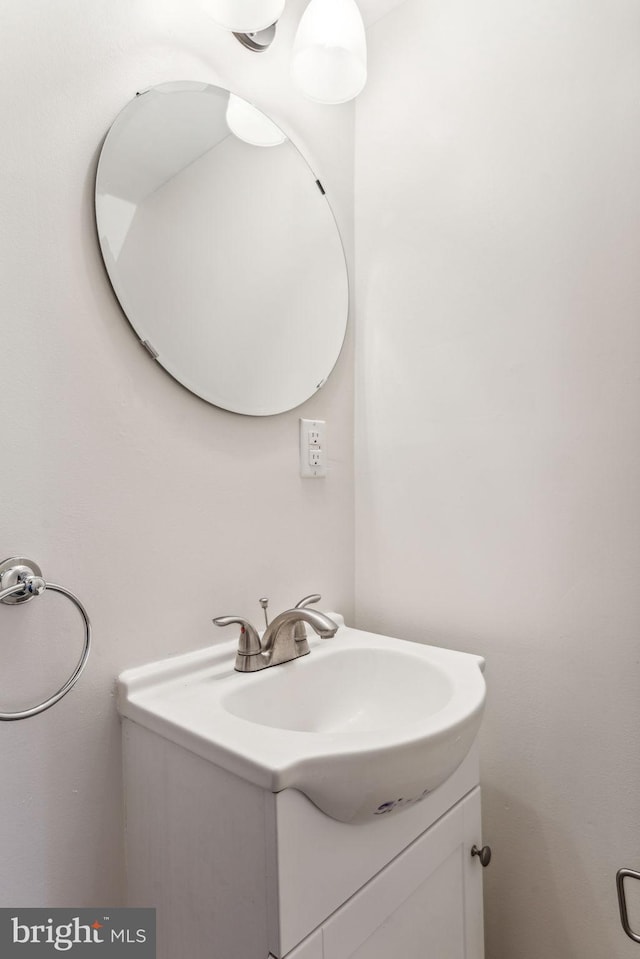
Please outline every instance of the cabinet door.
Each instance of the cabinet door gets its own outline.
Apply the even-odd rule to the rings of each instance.
[[[308,937],[292,951],[288,953],[285,959],[323,959],[322,931],[319,929]],[[275,959],[270,954],[269,959]]]
[[[477,859],[470,856],[473,844],[481,845],[480,828],[480,793],[477,789],[454,807],[339,910],[322,926],[324,959],[483,959],[482,888],[482,869]]]

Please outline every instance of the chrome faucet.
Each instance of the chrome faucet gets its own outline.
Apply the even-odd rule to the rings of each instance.
[[[299,650],[298,655],[304,655],[309,652],[307,637],[307,633],[305,628],[304,621],[301,619],[295,623],[294,633],[294,637],[298,645],[296,648]],[[299,609],[305,608],[312,604],[318,603],[321,599],[320,594],[311,594],[301,599],[294,608]]]
[[[334,636],[338,628],[337,624],[323,613],[307,608],[301,604],[305,602],[317,602],[321,597],[315,594],[311,597],[307,597],[297,606],[280,613],[270,624],[265,631],[261,642],[257,632],[250,622],[239,617],[231,616],[213,618],[213,624],[223,627],[237,622],[241,628],[235,666],[236,671],[251,672],[281,664],[308,654],[310,652],[304,630],[303,623],[308,623],[321,638],[329,638]]]

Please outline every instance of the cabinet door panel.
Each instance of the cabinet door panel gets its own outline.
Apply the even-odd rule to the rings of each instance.
[[[470,846],[479,839],[478,834],[469,842],[468,834],[475,826],[479,804],[479,789],[457,805],[347,903],[322,926],[324,959],[483,959],[481,911],[478,928],[478,909],[481,905],[481,869],[472,868],[478,864],[470,858]]]
[[[321,930],[318,930],[312,934],[287,955],[284,959],[323,959],[323,953],[322,934]],[[274,959],[271,955],[268,959]]]
[[[473,846],[482,847],[481,812],[480,789],[476,788],[462,803],[464,818],[464,855],[463,859],[465,872],[464,923],[466,941],[464,959],[484,959],[483,887],[483,876],[484,870],[478,858],[470,856]]]
[[[397,909],[384,919],[381,925],[350,955],[349,959],[388,959],[394,955],[405,959],[464,959],[464,932],[461,914],[463,887],[459,857],[455,854],[448,859]]]

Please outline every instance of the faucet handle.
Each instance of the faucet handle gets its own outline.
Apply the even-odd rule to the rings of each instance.
[[[321,600],[321,594],[310,594],[299,601],[294,608],[300,609],[316,603]]]
[[[294,631],[294,638],[297,644],[303,644],[299,646],[299,654],[302,655],[309,651],[306,628],[303,622],[300,621],[295,624]],[[311,594],[301,599],[294,608],[299,609],[305,608],[310,605],[318,602],[322,599],[320,594]]]
[[[259,637],[254,627],[247,620],[234,616],[215,617],[212,621],[216,625],[222,627],[237,623],[241,628],[238,643],[238,656],[252,656],[261,652],[261,645]]]

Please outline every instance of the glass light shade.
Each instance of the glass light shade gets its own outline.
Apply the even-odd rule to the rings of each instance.
[[[366,40],[364,24],[355,0],[311,0],[301,19],[294,42],[292,60],[292,75],[295,82],[306,96],[321,103],[334,104],[345,102],[357,96],[365,85],[367,74]]]
[[[253,33],[263,30],[275,23],[280,17],[284,8],[285,0],[202,0],[204,9],[213,20],[219,25],[230,31],[240,33]]]
[[[230,94],[226,112],[226,121],[229,128],[236,137],[252,145],[264,147],[275,146],[283,143],[288,138],[273,121],[251,104],[234,94]]]

